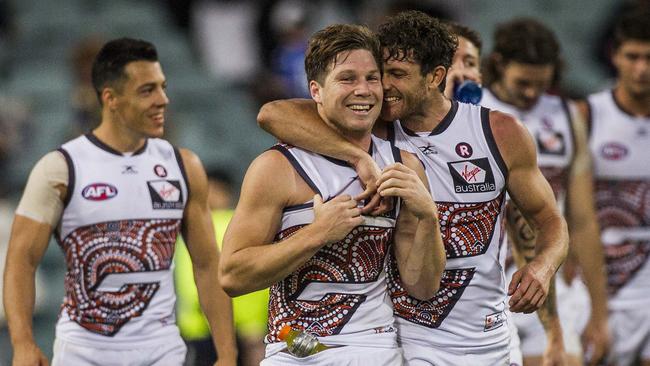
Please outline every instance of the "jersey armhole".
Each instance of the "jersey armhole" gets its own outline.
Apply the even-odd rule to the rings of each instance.
[[[58,148],[57,151],[61,153],[65,160],[68,170],[68,183],[66,187],[65,197],[63,201],[63,208],[65,209],[71,201],[75,186],[75,174],[74,165],[70,155],[64,148]]]
[[[488,147],[494,158],[506,182],[507,182],[508,178],[508,169],[499,150],[490,125],[490,119],[489,117],[490,109],[481,106],[480,114],[482,127],[483,131]]]
[[[173,148],[174,154],[182,176],[184,181],[185,181],[185,185],[187,189],[187,194],[189,198],[190,196],[190,192],[191,188],[189,182],[187,174],[180,151],[177,147],[173,146]]]
[[[293,167],[312,190],[318,194],[324,199],[323,194],[317,186],[309,176],[297,160],[288,150],[285,146],[278,144],[275,145],[268,149],[270,150],[274,150],[278,151],[283,154]]]

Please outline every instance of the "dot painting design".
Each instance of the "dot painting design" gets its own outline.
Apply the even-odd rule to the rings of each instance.
[[[174,246],[180,227],[180,220],[176,219],[171,220],[154,219],[150,220],[127,220],[101,223],[78,228],[69,234],[60,244],[65,254],[67,269],[65,277],[65,298],[62,306],[72,320],[91,332],[107,336],[113,336],[132,318],[141,316],[160,287],[159,283],[126,283],[119,291],[107,292],[95,290],[106,276],[115,273],[128,273],[166,270],[170,268],[174,252]]]
[[[314,256],[283,280],[271,286],[270,292],[268,326],[267,342],[279,342],[278,333],[283,326],[289,324],[294,328],[303,330],[320,337],[339,334],[355,312],[367,297],[361,294],[324,293],[320,301],[299,300],[301,292],[311,283],[342,283],[357,284],[377,281],[384,267],[385,259],[392,238],[393,228],[385,228],[365,226],[359,226],[351,231],[343,240],[324,246]],[[299,225],[284,230],[277,235],[276,241],[285,240],[305,225]]]

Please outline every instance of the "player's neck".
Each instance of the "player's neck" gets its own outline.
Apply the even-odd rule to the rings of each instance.
[[[614,96],[617,103],[625,112],[637,117],[650,117],[650,93],[644,97],[638,97],[632,94],[624,87],[619,84],[616,87],[614,91]]]
[[[130,130],[124,128],[120,128],[119,124],[112,121],[101,120],[102,122],[92,133],[101,141],[115,150],[122,153],[128,153],[137,151],[145,144],[146,138],[139,134],[137,134]]]
[[[424,107],[421,111],[417,111],[406,118],[399,120],[409,129],[416,132],[429,132],[436,128],[447,115],[450,110],[452,105],[451,101],[443,96],[442,93],[438,93],[432,97],[430,101],[424,103]]]
[[[318,111],[319,115],[326,125],[327,125],[345,139],[356,146],[364,150],[364,151],[368,151],[371,141],[371,136],[372,130],[357,130],[346,128],[343,124],[334,122],[329,119],[322,109],[322,107],[318,104]]]

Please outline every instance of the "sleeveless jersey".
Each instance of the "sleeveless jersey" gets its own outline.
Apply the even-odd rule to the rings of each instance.
[[[324,246],[310,259],[287,277],[270,288],[267,344],[267,357],[285,347],[278,337],[279,330],[287,324],[315,335],[327,344],[349,345],[369,347],[397,347],[392,310],[387,294],[386,275],[386,257],[392,247],[393,235],[399,204],[392,211],[378,217],[365,217],[364,224],[356,227],[341,241]],[[355,170],[346,163],[295,147],[287,145],[277,145],[272,148],[280,151],[290,162],[306,183],[326,201],[342,194],[359,195],[363,189]],[[287,208],[283,211],[281,228],[276,237],[276,243],[289,237],[314,220],[313,203],[308,203]],[[399,150],[387,142],[373,137],[371,149],[373,157],[381,168],[400,160]]]
[[[143,148],[131,155],[120,154],[90,134],[75,139],[63,145],[59,150],[67,160],[69,173],[68,194],[57,231],[57,238],[66,258],[65,295],[56,329],[56,336],[73,343],[110,348],[135,347],[158,341],[164,336],[178,335],[174,314],[175,299],[172,268],[174,248],[188,195],[185,173],[178,151],[166,141],[159,139],[148,139]]]
[[[438,206],[440,224],[447,257],[446,269],[443,274],[440,289],[432,299],[421,301],[409,296],[401,285],[393,259],[389,275],[389,291],[393,303],[401,342],[447,350],[451,352],[464,353],[469,349],[476,351],[508,348],[509,342],[509,331],[506,325],[506,285],[504,272],[503,219],[507,169],[496,146],[489,123],[489,110],[478,106],[454,102],[449,113],[433,131],[424,133],[410,131],[397,120],[389,129],[389,138],[400,148],[417,153],[424,164],[433,196]]]
[[[564,212],[566,193],[571,166],[575,152],[573,127],[567,103],[561,97],[543,94],[532,109],[525,111],[519,109],[498,99],[489,89],[485,88],[481,105],[491,109],[498,110],[515,116],[524,124],[535,141],[538,166],[552,188],[560,210]]]
[[[634,308],[650,304],[650,228],[650,169],[647,162],[650,155],[650,116],[642,117],[635,117],[625,112],[616,102],[613,91],[608,90],[589,96],[588,100],[590,108],[591,121],[589,146],[593,157],[597,213],[601,231],[601,239],[604,246],[608,278],[609,305],[611,309]]]

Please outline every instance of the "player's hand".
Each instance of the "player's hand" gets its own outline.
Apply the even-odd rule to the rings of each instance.
[[[361,215],[361,209],[357,207],[357,201],[353,199],[350,195],[340,195],[324,203],[320,195],[314,195],[314,220],[312,225],[319,228],[319,231],[325,235],[323,239],[324,245],[342,240],[353,228],[362,224],[364,219]]]
[[[49,364],[48,360],[36,344],[32,343],[27,343],[20,345],[15,345],[13,351],[13,359],[12,366],[48,366]]]
[[[509,301],[510,310],[513,312],[531,313],[537,310],[545,301],[549,292],[550,282],[553,278],[554,271],[547,265],[537,258],[536,258],[515,272],[509,285],[508,289],[508,293],[511,297]]]
[[[404,205],[419,219],[431,219],[437,217],[437,207],[429,192],[415,171],[400,163],[396,163],[388,166],[384,169],[378,182],[378,192],[383,197],[397,197],[401,198]]]
[[[545,350],[543,356],[542,366],[568,366],[568,359],[565,351],[562,337],[560,336],[559,338],[555,338],[547,339],[547,345]]]
[[[391,200],[382,198],[377,191],[377,182],[381,175],[381,169],[370,155],[366,154],[364,157],[358,160],[354,167],[361,182],[365,189],[362,193],[353,198],[360,202],[366,200],[366,204],[362,209],[363,214],[379,215],[392,209]]]
[[[596,318],[592,316],[589,321],[582,335],[582,341],[585,365],[599,365],[601,360],[606,356],[609,350],[610,340],[609,330],[606,318],[602,319]]]
[[[456,84],[461,83],[466,80],[470,80],[474,81],[479,84],[481,84],[481,75],[473,69],[469,68],[460,68],[451,66],[448,70],[446,78],[445,90],[444,93],[447,98],[453,100],[454,98],[454,88]]]

